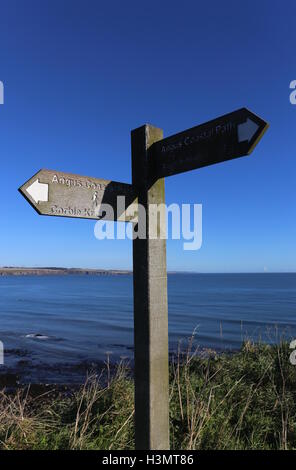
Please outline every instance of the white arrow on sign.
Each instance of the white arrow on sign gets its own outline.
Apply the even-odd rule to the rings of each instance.
[[[43,202],[48,202],[48,184],[40,183],[38,178],[37,180],[33,181],[35,182],[29,186],[26,190],[28,193],[36,203]]]
[[[246,141],[250,142],[250,141],[257,131],[259,127],[259,125],[257,124],[249,118],[247,118],[246,122],[243,123],[238,125],[238,141],[241,142]]]

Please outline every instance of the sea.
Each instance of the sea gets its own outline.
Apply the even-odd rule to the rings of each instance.
[[[79,383],[89,370],[125,362],[132,367],[134,351],[133,344],[133,285],[132,274],[114,275],[18,276],[0,277],[0,338],[4,351],[4,365],[0,364],[0,373],[15,373],[21,383]],[[296,274],[276,274],[272,273],[252,274],[208,274],[170,273],[168,277],[169,323],[169,349],[172,357],[179,350],[186,350],[189,344],[196,351],[214,350],[218,352],[238,350],[244,341],[250,340],[274,343],[285,339],[289,341],[296,338]]]

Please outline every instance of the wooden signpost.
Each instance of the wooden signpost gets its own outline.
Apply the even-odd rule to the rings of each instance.
[[[268,127],[268,123],[244,108],[209,122],[164,139],[162,130],[149,125],[142,126],[132,132],[132,185],[99,179],[46,170],[41,170],[21,187],[20,191],[39,214],[55,216],[125,221],[133,221],[135,232],[141,224],[145,227],[145,237],[136,237],[133,242],[134,321],[135,365],[135,441],[136,449],[147,450],[169,450],[169,407],[168,320],[166,254],[166,240],[159,235],[164,232],[164,226],[153,227],[153,236],[149,236],[151,229],[149,209],[150,204],[165,204],[164,177],[195,169],[250,154]],[[139,211],[137,215],[128,209],[135,204],[141,204],[146,211]],[[124,196],[125,204],[118,204],[119,196]],[[113,210],[109,212],[105,210],[104,204],[108,204]]]

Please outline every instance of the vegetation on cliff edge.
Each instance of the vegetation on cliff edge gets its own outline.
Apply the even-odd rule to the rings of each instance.
[[[290,350],[287,342],[275,346],[256,344],[246,341],[238,353],[230,354],[218,354],[208,351],[194,355],[190,347],[186,353],[178,354],[172,361],[170,375],[170,420],[172,449],[296,449],[296,367],[289,362]],[[51,391],[35,397],[28,387],[9,394],[5,389],[0,392],[0,449],[132,449],[134,437],[133,420],[134,415],[133,400],[133,382],[126,366],[120,364],[115,376],[102,386],[100,378],[90,374],[79,391],[73,391],[67,395]]]

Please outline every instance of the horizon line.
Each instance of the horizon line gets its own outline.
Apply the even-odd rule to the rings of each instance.
[[[98,268],[76,267],[54,266],[0,266],[0,270],[45,270],[63,270],[68,271],[75,270],[77,271],[112,272],[133,273],[133,270],[128,268]],[[296,270],[294,271],[229,271],[225,272],[219,271],[200,271],[186,270],[170,269],[166,271],[169,274],[233,274],[296,274]]]

